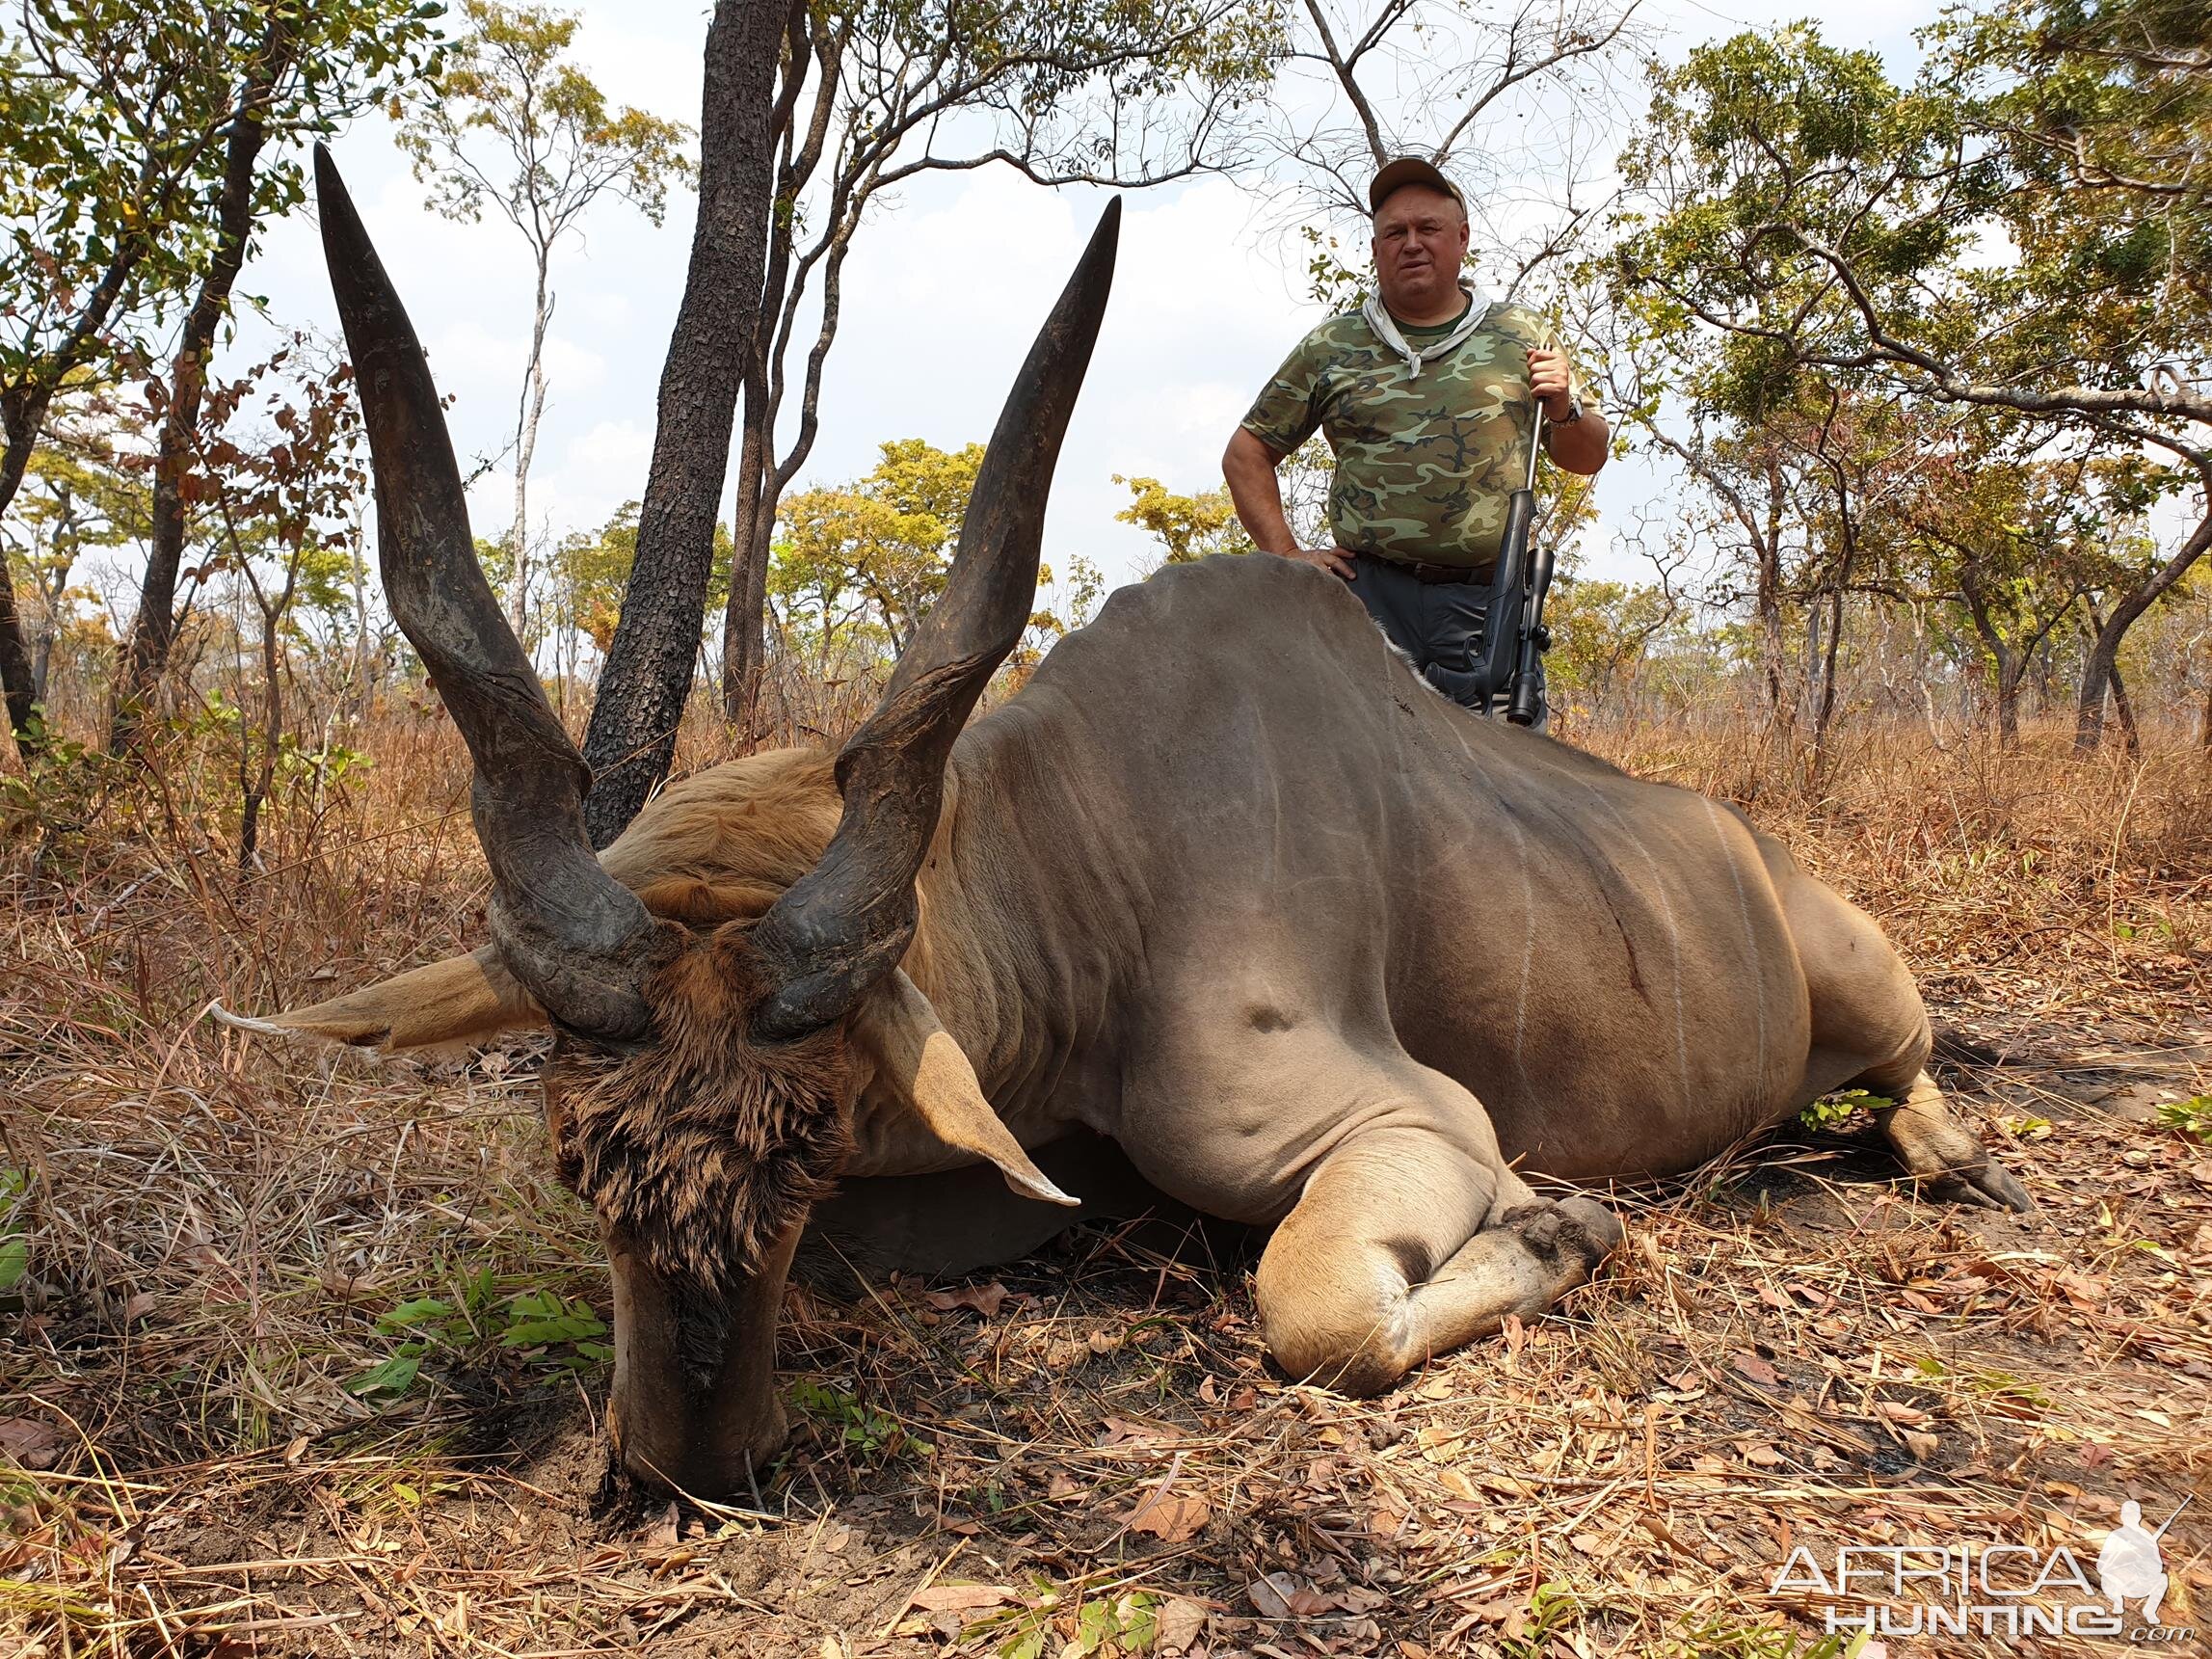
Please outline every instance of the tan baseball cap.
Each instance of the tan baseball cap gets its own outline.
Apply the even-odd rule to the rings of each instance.
[[[1466,202],[1460,189],[1428,159],[1408,155],[1390,160],[1374,176],[1368,192],[1371,211],[1378,211],[1387,198],[1400,188],[1417,183],[1449,195],[1465,212]]]

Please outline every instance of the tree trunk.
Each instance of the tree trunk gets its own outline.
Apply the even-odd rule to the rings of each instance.
[[[356,649],[356,694],[359,700],[358,725],[365,733],[373,711],[375,669],[370,641],[369,620],[365,595],[365,561],[362,554],[361,526],[358,515],[348,545],[350,583],[357,630]]]
[[[551,313],[551,299],[547,289],[547,249],[539,249],[532,336],[518,424],[513,519],[510,539],[512,561],[512,627],[518,640],[529,649],[526,617],[529,565],[527,500],[528,478],[546,393],[542,355]]]
[[[41,619],[32,649],[33,656],[32,674],[36,702],[42,706],[46,701],[50,673],[52,653],[56,635],[56,626],[50,613]]]
[[[1814,713],[1812,743],[1815,775],[1817,776],[1836,700],[1838,649],[1843,629],[1846,594],[1844,577],[1840,576],[1833,591],[1820,670],[1820,691]]]
[[[39,746],[31,725],[39,696],[13,581],[4,558],[0,558],[0,691],[4,691],[7,718],[18,747],[26,758]],[[5,453],[0,458],[0,515],[5,513],[18,491],[51,395],[40,388],[12,388],[0,402],[0,432],[5,434]]]
[[[1765,536],[1757,548],[1757,609],[1760,621],[1762,654],[1770,717],[1790,725],[1790,712],[1784,697],[1782,664],[1786,652],[1781,599],[1780,537],[1784,492],[1778,468],[1771,465],[1768,469],[1769,498]]]
[[[2097,619],[2092,606],[2095,631],[2085,663],[2077,705],[2077,723],[2073,749],[2077,756],[2093,752],[2101,742],[2107,691],[2116,678],[2118,652],[2128,629],[2155,601],[2183,577],[2212,543],[2212,476],[2204,479],[2206,513],[2177,550],[2116,605],[2110,619]]]
[[[740,731],[748,742],[758,736],[759,697],[766,661],[766,580],[771,560],[776,501],[764,499],[756,501],[749,543],[737,546],[725,629],[725,688]],[[734,648],[740,655],[733,661],[729,654]],[[772,477],[763,489],[774,486]]]
[[[1979,575],[1968,555],[1959,572],[1960,590],[1971,621],[1988,660],[2001,750],[2009,752],[2018,748],[2018,693],[2031,660],[2031,653],[2023,652],[2007,642],[1988,609]]]
[[[254,79],[241,88],[227,142],[225,176],[217,205],[217,240],[214,255],[183,329],[169,375],[168,397],[156,452],[147,561],[137,614],[120,661],[111,712],[110,749],[135,748],[139,726],[167,665],[174,632],[175,585],[187,532],[183,487],[200,414],[207,361],[244,258],[253,226],[253,174],[267,135],[258,114],[277,77],[285,72],[291,49],[289,36],[275,30]]]
[[[725,719],[740,733],[750,736],[764,652],[761,620],[765,579],[765,552],[756,558],[756,543],[772,540],[773,507],[768,508],[770,537],[760,537],[762,488],[773,469],[772,436],[773,411],[768,402],[764,362],[758,357],[748,377],[735,510],[733,521],[733,566],[723,627],[722,701]],[[758,584],[761,597],[752,594]]]
[[[610,843],[666,775],[698,655],[713,552],[713,531],[762,280],[767,243],[773,149],[771,97],[789,0],[717,0],[706,43],[698,213],[685,288],[660,382],[654,448],[639,519],[636,557],[596,700],[583,753],[596,777],[584,813],[595,846]]]
[[[281,611],[272,611],[256,592],[255,600],[262,612],[262,662],[264,678],[262,746],[259,766],[249,772],[252,741],[251,722],[242,720],[240,775],[242,807],[238,868],[242,879],[252,871],[257,853],[259,814],[272,789],[282,728],[280,659],[278,629]]]
[[[65,485],[57,490],[59,507],[49,542],[48,567],[37,575],[40,610],[33,644],[32,681],[37,702],[42,706],[47,700],[52,655],[59,629],[59,620],[75,553],[68,549],[75,535],[75,505],[72,492]]]
[[[782,400],[780,361],[791,294],[797,198],[820,162],[836,108],[842,35],[826,27],[810,38],[808,10],[801,6],[790,14],[785,78],[774,112],[772,138],[782,148],[762,286],[762,298],[748,368],[733,539],[733,570],[725,603],[721,690],[725,717],[749,743],[758,732],[755,718],[765,654],[765,579],[782,483],[789,478],[813,440],[806,421],[792,454],[778,462],[773,442]],[[802,140],[790,125],[809,70],[812,52],[818,95]],[[823,328],[835,329],[835,285],[825,299]],[[841,214],[846,198],[842,182],[831,193],[830,213]],[[810,361],[811,375],[818,382],[819,349]]]
[[[804,372],[800,419],[790,449],[778,460],[770,447],[781,406],[780,394],[771,391],[762,419],[762,447],[760,457],[760,481],[752,501],[752,540],[738,544],[725,623],[725,703],[741,710],[740,728],[750,735],[765,660],[766,580],[771,554],[773,527],[782,493],[807,460],[818,432],[818,405],[823,366],[838,331],[841,305],[841,272],[855,220],[846,219],[846,229],[832,243],[823,269],[822,311]],[[846,200],[841,193],[833,197],[832,213],[845,213]],[[744,656],[733,666],[728,648],[733,642],[741,646]]]
[[[2130,758],[2139,758],[2141,753],[2140,733],[2120,670],[2116,659],[2109,671],[2109,682],[2114,707],[2121,727],[2125,750]]]
[[[2076,726],[2073,749],[2077,757],[2093,753],[2101,744],[2110,678],[2119,644],[2118,636],[2106,639],[2104,628],[2092,629],[2077,698]]]

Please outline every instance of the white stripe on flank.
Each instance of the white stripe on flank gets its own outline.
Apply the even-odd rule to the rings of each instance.
[[[1726,858],[1734,885],[1749,958],[1756,1013],[1757,1056],[1756,1081],[1761,1089],[1765,1086],[1768,1046],[1767,1014],[1765,1005],[1763,966],[1754,927],[1748,910],[1747,897],[1740,866],[1718,809],[1710,799],[1704,799],[1703,804]]]
[[[1686,1019],[1679,928],[1666,888],[1664,870],[1641,839],[1604,793],[1585,780],[1584,787],[1612,817],[1652,870],[1672,953],[1678,1064],[1684,1110],[1690,1110],[1692,1092],[1687,1061]]]
[[[1524,1049],[1529,1000],[1532,981],[1532,961],[1537,935],[1532,883],[1525,833],[1508,809],[1505,809],[1506,825],[1512,830],[1522,881],[1525,922],[1524,952],[1517,1000],[1513,1053],[1514,1062],[1529,1105],[1532,1108],[1538,1104],[1534,1086],[1527,1069]]]
[[[1532,1108],[1540,1104],[1525,1060],[1525,1041],[1529,997],[1532,982],[1532,962],[1537,934],[1532,879],[1526,834],[1492,785],[1486,770],[1472,753],[1455,723],[1449,728],[1462,748],[1463,756],[1485,789],[1497,802],[1512,834],[1523,893],[1525,926],[1524,950],[1517,998],[1513,1052],[1514,1063],[1527,1102]]]

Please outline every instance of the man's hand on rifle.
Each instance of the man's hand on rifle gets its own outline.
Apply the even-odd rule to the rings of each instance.
[[[1561,470],[1586,476],[1594,474],[1604,466],[1610,451],[1611,430],[1603,415],[1586,405],[1579,419],[1567,421],[1575,407],[1568,359],[1564,353],[1549,349],[1533,349],[1527,352],[1532,388],[1546,416],[1543,438],[1545,452]]]
[[[1527,354],[1532,391],[1543,407],[1547,419],[1561,420],[1569,414],[1571,388],[1569,361],[1564,352],[1539,348],[1529,350]]]

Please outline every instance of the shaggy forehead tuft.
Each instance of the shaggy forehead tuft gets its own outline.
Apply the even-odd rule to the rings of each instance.
[[[846,1110],[853,1078],[843,1028],[835,1024],[789,1043],[757,1044],[748,1034],[760,988],[743,928],[734,923],[667,966],[648,988],[660,1042],[643,1055],[622,1058],[586,1052],[564,1055],[561,1098],[553,1105],[561,1176],[634,1244],[655,1270],[716,1291],[745,1273],[829,1191],[851,1150]]]

